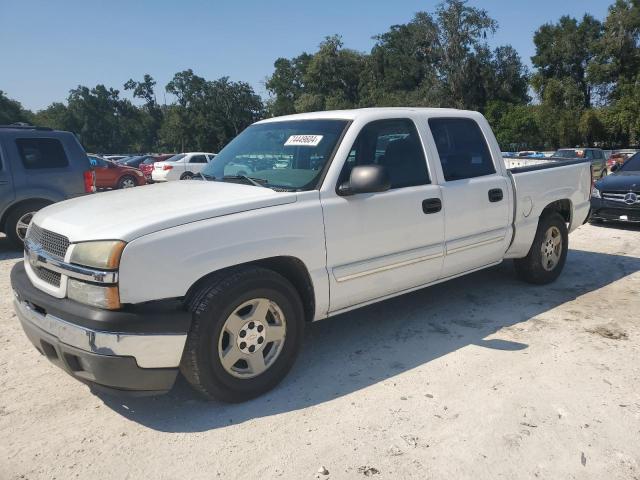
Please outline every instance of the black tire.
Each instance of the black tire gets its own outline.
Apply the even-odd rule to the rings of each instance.
[[[133,188],[130,186],[125,185],[130,182],[132,182],[134,187],[138,185],[137,184],[136,180],[133,176],[129,175],[124,175],[126,176],[121,177],[118,182],[118,189]]]
[[[540,219],[533,243],[527,256],[523,258],[514,260],[515,269],[519,278],[529,283],[536,284],[547,284],[556,280],[562,271],[566,260],[568,245],[568,230],[564,218],[557,213],[544,214]],[[544,248],[546,232],[553,227],[557,228],[561,237],[561,249],[558,261],[555,264],[550,270],[545,269],[543,265],[543,254],[542,249]]]
[[[10,244],[17,248],[23,248],[24,246],[23,239],[18,235],[17,228],[18,222],[21,218],[30,213],[35,213],[51,203],[40,201],[33,201],[25,203],[13,208],[7,216],[4,226],[4,231],[8,239]]]
[[[189,172],[188,172],[181,174],[180,180],[192,180],[194,177],[193,173]]]
[[[180,367],[184,376],[190,384],[207,398],[230,402],[242,402],[258,396],[275,387],[286,375],[293,364],[302,343],[304,324],[304,310],[298,293],[288,280],[273,271],[259,267],[240,267],[216,276],[191,296],[188,302],[193,315],[192,324],[187,339]],[[252,378],[238,378],[230,374],[223,366],[218,353],[220,336],[227,318],[240,306],[245,302],[257,298],[265,298],[277,304],[286,319],[286,337],[279,353],[271,366],[262,373]]]

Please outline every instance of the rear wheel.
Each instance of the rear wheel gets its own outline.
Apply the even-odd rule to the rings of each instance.
[[[185,174],[184,172],[180,178],[180,180],[191,180],[195,177],[194,176],[191,172],[186,172]]]
[[[11,211],[7,217],[4,229],[10,243],[17,248],[22,248],[24,245],[24,241],[28,227],[31,222],[34,215],[41,209],[49,204],[45,202],[34,201],[23,204],[16,207]]]
[[[527,256],[514,261],[516,272],[521,279],[534,284],[545,284],[555,281],[560,274],[565,264],[568,247],[568,233],[567,226],[563,217],[556,213],[541,216],[533,243]]]
[[[121,189],[132,188],[136,186],[136,181],[134,177],[127,175],[121,178],[118,183],[118,188]]]
[[[273,271],[257,267],[242,267],[212,279],[208,284],[195,293],[189,303],[194,316],[181,363],[181,371],[190,384],[207,397],[229,402],[239,402],[253,398],[271,389],[286,376],[296,357],[300,347],[304,325],[304,315],[301,301],[295,289],[288,280]]]

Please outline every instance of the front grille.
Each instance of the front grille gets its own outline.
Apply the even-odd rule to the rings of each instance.
[[[28,233],[27,240],[39,247],[45,252],[55,256],[63,260],[69,246],[69,241],[67,237],[44,229],[32,223]]]
[[[60,287],[61,281],[61,274],[41,267],[37,267],[33,269],[37,277],[43,281],[51,285],[56,287]]]

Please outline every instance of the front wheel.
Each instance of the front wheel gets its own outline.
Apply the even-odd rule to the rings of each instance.
[[[555,212],[541,217],[539,223],[533,243],[527,256],[523,258],[514,260],[515,269],[518,276],[525,281],[535,284],[545,284],[553,282],[560,274],[565,264],[568,247],[568,230],[564,218]]]
[[[193,313],[193,319],[181,363],[181,371],[190,384],[207,397],[228,402],[238,402],[251,399],[271,389],[285,377],[294,362],[300,347],[304,325],[304,315],[301,300],[295,289],[288,280],[273,271],[258,267],[243,267],[214,278],[191,297],[190,306]]]

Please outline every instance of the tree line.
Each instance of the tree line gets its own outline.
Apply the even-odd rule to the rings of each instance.
[[[227,77],[209,81],[190,70],[178,72],[164,88],[176,101],[160,105],[155,96],[156,83],[150,75],[126,82],[122,87],[138,100],[138,106],[122,96],[119,90],[100,85],[72,89],[65,103],[56,102],[37,112],[30,112],[0,91],[0,124],[23,122],[76,132],[86,149],[97,152],[187,151],[191,150],[218,151],[244,128],[260,118],[318,110],[380,106],[450,107],[478,110],[488,118],[503,150],[532,149],[551,149],[563,146],[627,146],[640,144],[640,0],[615,0],[603,22],[587,14],[580,19],[563,16],[557,22],[541,25],[534,34],[535,53],[531,72],[511,45],[490,48],[487,40],[499,27],[486,10],[469,6],[465,0],[446,0],[430,12],[419,12],[406,24],[394,25],[374,38],[374,45],[368,53],[346,48],[339,35],[327,36],[315,52],[275,60],[273,73],[265,81],[268,99],[261,98],[248,83],[232,81]]]

